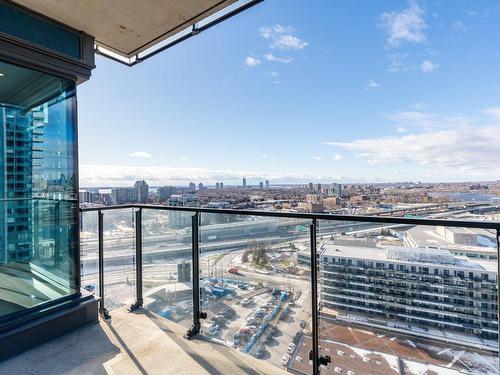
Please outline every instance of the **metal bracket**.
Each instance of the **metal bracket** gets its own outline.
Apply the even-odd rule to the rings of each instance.
[[[111,315],[110,315],[108,310],[105,308],[99,308],[99,310],[98,310],[100,315],[103,319],[107,320],[111,318]]]
[[[142,307],[143,305],[143,299],[138,299],[137,301],[128,308],[128,312],[132,312]]]
[[[201,324],[198,319],[198,322],[193,325],[186,333],[184,336],[184,338],[189,340],[195,336],[200,333],[201,329]],[[199,315],[199,319],[207,319],[208,315],[207,312],[203,311],[200,311],[198,317]]]
[[[195,324],[186,332],[186,333],[184,336],[185,339],[189,340],[193,338],[195,336],[200,333],[201,328],[201,324],[199,322]]]

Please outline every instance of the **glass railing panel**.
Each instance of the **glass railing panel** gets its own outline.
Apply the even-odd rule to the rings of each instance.
[[[135,209],[103,210],[104,262],[104,281],[105,303],[106,309],[111,310],[118,307],[132,305],[136,299],[135,278],[136,280],[135,267]]]
[[[192,238],[191,229],[193,212],[167,211],[151,209],[143,209],[142,213],[143,285],[143,307],[149,310],[188,328],[193,325],[193,302],[192,283],[193,279],[192,262]]]
[[[309,225],[311,220],[302,220],[222,214],[209,214],[201,213],[200,248],[201,292],[202,310],[208,312],[208,319],[202,322],[202,333],[213,340],[231,347],[282,369],[289,369],[298,361],[308,364],[305,354],[298,355],[304,333],[309,330],[311,313],[310,275],[308,267],[298,261],[298,252],[304,252],[301,262],[307,262],[310,246]]]
[[[82,288],[91,293],[99,297],[99,277],[98,234],[98,212],[96,211],[80,212],[80,253],[81,283]]]
[[[321,221],[318,239],[320,324],[319,335],[320,354],[332,358],[329,366],[320,368],[323,374],[457,374],[461,373],[480,374],[498,374],[498,304],[497,300],[498,276],[498,251],[494,231],[469,228],[337,222]]]

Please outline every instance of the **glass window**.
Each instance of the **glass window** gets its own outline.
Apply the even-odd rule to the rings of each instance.
[[[76,292],[76,269],[75,261],[78,248],[78,233],[75,162],[75,152],[76,126],[74,117],[75,95],[75,86],[73,81],[60,78],[33,70],[6,63],[0,62],[0,259],[0,318],[30,308],[49,302]]]

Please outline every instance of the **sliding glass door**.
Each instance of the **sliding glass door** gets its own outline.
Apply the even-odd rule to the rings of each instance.
[[[0,318],[76,293],[77,282],[78,220],[76,157],[75,85],[73,81],[0,61]]]

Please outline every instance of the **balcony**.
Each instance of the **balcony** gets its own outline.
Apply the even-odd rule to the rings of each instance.
[[[48,374],[172,374],[181,373],[197,375],[206,374],[277,374],[284,373],[266,363],[236,352],[222,345],[201,340],[189,341],[183,339],[184,328],[143,309],[130,313],[123,308],[113,310],[113,319],[102,320],[97,324],[58,339],[50,343],[32,350],[0,364],[0,373],[5,374],[31,373]]]
[[[350,375],[499,374],[499,222],[251,211],[197,208],[195,199],[181,196],[171,202],[182,207],[155,206],[138,204],[79,208],[77,86],[90,78],[97,53],[130,68],[262,2],[258,0],[150,1],[138,12],[136,2],[83,2],[0,0],[0,120],[5,131],[0,133],[0,148],[6,147],[0,163],[4,183],[0,191],[0,361],[0,374],[34,373],[51,374],[109,373],[168,374],[345,374]],[[262,55],[247,55],[244,69],[299,60],[298,56],[288,56],[310,44],[294,36],[295,27],[258,25]],[[426,231],[408,232],[419,227],[444,228],[479,230],[488,238],[478,247],[476,241],[437,245]],[[380,20],[394,19],[396,32],[402,19],[416,21],[420,32],[405,42],[427,41],[422,31],[428,27],[416,2],[401,13],[379,9]],[[429,143],[426,131],[416,132],[424,147],[405,152],[412,134],[374,138],[378,144],[387,139],[398,143],[401,161],[411,154],[428,155],[448,142]],[[374,33],[351,27],[355,19],[347,12],[324,12],[326,22],[310,21],[327,38],[337,36],[335,15],[343,18],[358,37]],[[388,38],[383,54],[372,61],[394,60],[377,71],[407,70],[401,65],[406,53],[385,55],[401,41]],[[392,194],[370,189],[352,196],[354,213],[368,199],[374,202],[393,201]],[[118,189],[122,201],[147,201],[147,185],[144,181],[133,189]],[[497,133],[478,123],[480,140],[467,148],[475,155],[480,145]],[[317,212],[325,190],[310,183],[308,192],[319,191],[305,207]],[[346,64],[326,70],[363,76],[367,71],[351,70],[346,53],[338,52]],[[408,70],[429,73],[442,65],[426,60]],[[335,196],[332,207],[344,206],[340,183],[326,192]],[[353,152],[360,140],[325,142]],[[367,99],[381,85],[371,79],[363,92]],[[375,57],[374,51],[355,47],[356,39],[344,45]],[[439,120],[457,127],[455,116],[436,116]],[[478,108],[479,113],[498,116],[498,108]],[[412,214],[430,214],[429,205],[412,209]],[[478,159],[488,178],[491,172],[484,162],[486,151]],[[307,90],[300,90],[300,108],[314,108],[302,101]],[[465,156],[444,167],[465,165]],[[397,216],[408,211],[399,208],[384,213]],[[336,84],[343,98],[355,97]],[[456,138],[467,145],[468,130]],[[429,160],[417,159],[419,166],[430,168]],[[420,119],[423,102],[413,105]],[[440,214],[447,204],[432,205]],[[370,163],[379,159],[362,152]],[[456,21],[453,26],[465,31],[463,23]],[[370,108],[360,101],[352,108]],[[216,67],[226,73],[217,56]],[[481,62],[489,60],[477,50]],[[269,70],[269,78],[282,74]],[[316,120],[307,115],[304,124]],[[315,83],[300,73],[304,82]],[[430,197],[416,195],[418,202]],[[389,155],[393,149],[380,146]],[[334,62],[321,56],[317,61]],[[410,130],[399,126],[396,133]],[[469,71],[460,69],[461,78]],[[234,34],[238,42],[246,39]]]
[[[446,220],[391,218],[249,211],[139,205],[81,208],[81,264],[82,286],[100,298],[100,325],[84,329],[8,361],[0,369],[25,368],[40,363],[50,368],[54,356],[69,345],[80,355],[99,358],[92,361],[96,373],[111,369],[118,373],[160,373],[187,370],[191,373],[269,373],[290,372],[298,374],[323,373],[418,374],[420,370],[457,374],[469,368],[489,374],[498,372],[498,326],[492,329],[489,324],[497,321],[496,315],[489,307],[495,300],[488,301],[488,307],[475,314],[450,314],[430,306],[417,313],[413,311],[421,293],[394,304],[398,291],[384,290],[386,304],[374,305],[369,296],[353,299],[347,292],[358,289],[356,283],[350,283],[345,291],[329,285],[324,279],[334,274],[320,276],[323,259],[337,256],[331,252],[330,233],[339,237],[346,225],[355,222],[364,232],[369,228],[375,234],[388,225],[467,227],[498,231],[497,223]],[[489,280],[497,286],[495,264],[475,260],[466,267],[479,272],[488,272]],[[297,255],[296,244],[309,246],[311,266],[298,266],[294,260]],[[353,247],[346,254],[342,247],[339,257],[370,257],[370,250]],[[65,363],[62,373],[77,371],[83,361],[69,359]],[[383,249],[375,248],[378,263],[388,262]],[[440,274],[455,267],[437,262]],[[470,297],[473,301],[483,302],[480,297]],[[450,298],[450,306],[458,308]],[[461,361],[452,360],[458,354]]]

